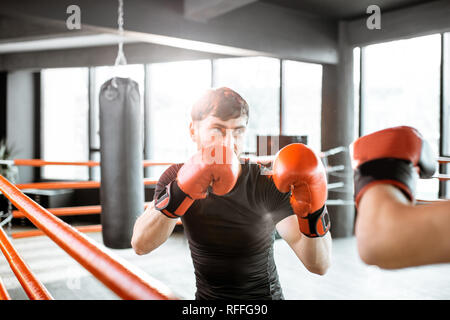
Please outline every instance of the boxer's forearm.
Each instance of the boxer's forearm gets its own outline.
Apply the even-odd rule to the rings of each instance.
[[[331,235],[329,231],[324,237],[311,238],[304,236],[302,239],[302,245],[304,252],[304,264],[307,265],[312,272],[323,275],[329,268],[331,264],[331,256],[332,246]]]
[[[392,186],[383,184],[371,187],[363,196],[359,205],[355,231],[358,243],[358,249],[362,260],[368,264],[376,265],[382,268],[391,269],[429,264],[450,262],[450,201],[423,205],[412,205],[399,190]]]
[[[296,254],[305,266],[310,272],[315,273],[320,275],[324,275],[329,268],[331,264],[332,241],[330,232],[322,237],[310,238],[304,235],[302,235],[298,242],[293,245],[293,249]]]
[[[158,247],[165,242],[172,232],[176,224],[176,219],[172,219],[168,218],[159,211],[154,208],[154,203],[152,202],[147,208],[145,212],[138,218],[134,226],[132,240],[131,244],[136,253],[140,255],[147,254]]]
[[[331,258],[332,244],[330,232],[329,232],[322,237],[310,238],[301,233],[296,215],[291,215],[277,223],[276,228],[279,234],[289,245],[299,259],[307,269],[311,272],[321,275],[325,274],[331,264]]]

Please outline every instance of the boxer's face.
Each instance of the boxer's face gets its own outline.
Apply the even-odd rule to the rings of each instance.
[[[201,121],[195,121],[190,123],[190,131],[191,137],[196,144],[199,151],[203,147],[204,147],[214,144],[224,144],[233,149],[238,157],[243,152],[245,140],[247,121],[247,117],[242,117],[231,119],[225,121],[211,115],[210,115]]]

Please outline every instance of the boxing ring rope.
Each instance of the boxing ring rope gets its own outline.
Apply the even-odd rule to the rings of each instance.
[[[46,208],[46,210],[56,216],[80,215],[97,214],[101,213],[101,205],[93,205],[91,206],[66,207],[56,208]],[[26,218],[26,215],[22,211],[18,210],[13,210],[12,213],[13,218]],[[145,210],[151,202],[146,202],[144,206]],[[181,224],[180,220],[179,221]]]
[[[56,216],[73,216],[95,214],[101,214],[101,205],[93,205],[91,206],[65,207],[59,208],[47,208],[46,210]],[[38,236],[45,235],[41,230],[30,230],[28,231],[24,231],[12,233],[11,237],[15,239],[22,238]],[[102,230],[101,225],[89,225],[85,226],[75,227],[78,231],[84,233],[101,232]],[[12,210],[12,218],[26,218],[26,215],[22,211],[18,210]],[[176,223],[178,225],[182,225],[181,219],[178,219]],[[145,210],[151,202],[146,202],[144,206]]]
[[[54,208],[46,208],[49,212],[56,216],[80,215],[96,214],[100,214],[101,212],[101,206],[99,205],[93,205],[89,206],[68,207]],[[12,212],[13,218],[22,218],[26,217],[25,215],[22,211],[18,210],[13,210]],[[149,202],[144,203],[144,208],[148,208]]]
[[[100,188],[100,181],[79,181],[77,182],[39,182],[33,183],[17,184],[16,187],[21,190],[26,189],[79,189]],[[450,175],[439,174],[432,177],[433,178],[446,181],[450,179]],[[144,178],[144,185],[153,185],[157,183],[157,181],[149,178]]]
[[[96,161],[73,162],[65,161],[47,161],[39,159],[15,159],[13,160],[0,160],[0,165],[21,166],[29,166],[36,167],[52,165],[76,166],[80,166],[95,167],[100,165],[100,162]],[[143,160],[143,167],[171,165],[175,163],[169,162],[156,162],[149,160]]]
[[[40,230],[27,230],[29,231],[24,231],[12,233],[11,236],[14,239],[33,237],[38,236],[45,235],[45,233]],[[85,226],[73,227],[78,231],[84,233],[92,233],[101,232],[102,230],[102,226],[100,225],[89,225]],[[181,219],[176,222],[176,225],[182,225]]]
[[[3,229],[4,228],[0,228],[0,247],[11,268],[15,275],[28,297],[32,300],[54,300],[50,294],[40,281],[38,280],[24,261],[19,255],[12,245]]]
[[[439,202],[445,202],[450,201],[449,199],[437,199],[431,200],[417,199],[417,203],[420,204],[429,204]]]
[[[100,181],[78,181],[74,182],[38,182],[32,183],[18,184],[15,186],[19,189],[77,189],[81,189],[100,188]],[[146,178],[143,181],[144,185],[152,185],[158,182],[152,179]]]
[[[446,181],[450,180],[450,175],[443,174],[439,174],[434,176],[431,178],[437,179],[441,181]]]
[[[56,216],[82,215],[96,214],[100,214],[101,212],[101,206],[99,205],[93,205],[89,206],[68,207],[54,208],[46,208],[49,212]],[[22,211],[18,210],[13,210],[12,212],[13,218],[24,218],[26,217],[24,213]]]
[[[109,252],[81,233],[46,210],[26,196],[21,191],[5,178],[0,175],[0,191],[13,203],[16,208],[25,213],[26,217],[37,227],[41,230],[52,240],[90,272],[100,281],[119,296],[120,298],[129,300],[140,299],[157,299],[162,300],[177,299],[170,290],[158,281],[152,278],[135,267],[118,257],[114,257],[112,252]]]
[[[445,164],[450,163],[450,157],[438,157],[437,161],[441,164]]]
[[[39,230],[31,230],[13,233],[12,232],[11,237],[14,239],[25,238],[39,236],[44,235],[46,234],[42,231],[38,229]],[[99,225],[89,225],[87,226],[74,227],[77,231],[85,233],[101,232],[103,226]]]
[[[33,166],[35,167],[51,165],[83,166],[93,167],[101,165],[99,161],[83,161],[79,162],[63,161],[49,161],[38,159],[12,159],[10,160],[0,160],[0,165],[21,166]],[[345,152],[346,148],[341,146],[325,151],[319,153],[321,158],[336,154],[341,152]],[[176,164],[173,162],[160,162],[149,160],[143,160],[143,167],[156,166],[160,166]],[[250,157],[249,159],[257,161],[259,160],[263,162],[272,162],[274,157],[273,155],[266,156]],[[443,164],[450,163],[450,157],[437,157],[437,162]]]
[[[3,282],[0,277],[0,300],[11,300],[11,298],[6,288],[3,283]]]

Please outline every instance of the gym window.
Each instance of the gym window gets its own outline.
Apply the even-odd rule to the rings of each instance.
[[[211,86],[211,60],[198,60],[196,61],[187,61],[149,64],[147,70],[148,109],[147,120],[149,125],[146,144],[148,148],[146,158],[159,161],[182,162],[195,151],[196,147],[190,137],[189,131],[190,111],[193,104],[200,95]],[[146,176],[158,178],[166,167],[153,167],[146,172]]]
[[[88,88],[88,68],[62,68],[58,69],[47,69],[43,70],[41,75],[42,85],[41,97],[42,101],[41,118],[42,156],[43,160],[56,161],[85,161],[89,158],[88,147],[89,140],[88,133],[88,115],[89,111]],[[41,175],[45,179],[88,180],[89,176],[88,168],[80,166],[44,166],[41,170]]]
[[[280,59],[261,57],[253,57],[251,58],[234,58],[218,59],[214,61],[213,75],[213,87],[219,87],[226,86],[238,92],[247,102],[249,106],[249,121],[247,131],[245,151],[250,154],[256,154],[257,149],[256,140],[256,135],[278,135],[280,131],[279,123],[280,119],[279,109],[280,101]]]
[[[407,125],[417,128],[430,143],[437,156],[439,152],[440,132],[440,77],[441,55],[441,34],[433,35],[367,46],[363,50],[363,69],[362,106],[363,110],[362,121],[362,135],[392,126]],[[440,182],[436,179],[419,180],[417,187],[417,197],[421,199],[437,199]]]
[[[322,66],[318,64],[314,64],[285,60],[283,63],[283,84],[282,127],[284,135],[307,135],[308,139],[308,145],[316,151],[321,151],[321,132],[322,74]]]
[[[320,65],[262,57],[249,57],[247,58],[227,58],[212,60],[181,61],[143,65],[108,66],[80,68],[45,69],[42,73],[43,110],[42,127],[43,156],[47,160],[76,161],[94,160],[100,161],[99,113],[99,96],[101,85],[112,77],[130,77],[138,83],[141,96],[141,105],[143,117],[144,158],[162,161],[182,161],[195,150],[195,145],[191,140],[189,134],[190,108],[195,101],[207,88],[227,86],[237,91],[250,104],[250,117],[245,152],[251,154],[256,154],[256,135],[277,135],[281,133],[288,135],[307,135],[311,146],[320,151],[321,95],[322,67]],[[100,167],[44,167],[42,174],[43,179],[100,180]],[[146,168],[145,176],[150,177],[158,177],[166,167]]]

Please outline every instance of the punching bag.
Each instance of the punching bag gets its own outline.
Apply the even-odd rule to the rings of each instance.
[[[100,201],[102,209],[101,218],[103,242],[105,246],[117,249],[130,248],[133,229],[136,218],[144,212],[143,156],[142,123],[139,88],[136,82],[128,78],[113,78],[103,84],[100,91],[100,135],[101,169]]]

